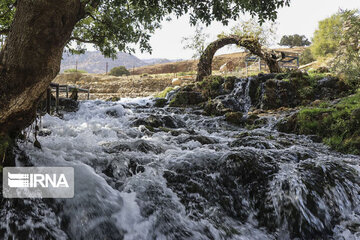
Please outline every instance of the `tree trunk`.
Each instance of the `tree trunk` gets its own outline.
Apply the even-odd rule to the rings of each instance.
[[[198,65],[198,71],[196,81],[202,81],[204,77],[211,75],[212,71],[212,62],[214,55],[218,49],[230,44],[235,44],[239,46],[243,47],[249,50],[253,54],[258,56],[265,61],[271,73],[277,73],[282,71],[278,63],[276,55],[274,51],[267,49],[262,47],[259,42],[256,38],[248,37],[241,37],[233,35],[233,36],[224,37],[217,40],[209,44],[200,58]]]
[[[50,83],[59,72],[61,59],[64,47],[71,35],[71,33],[81,13],[81,5],[79,0],[17,0],[17,7],[13,22],[5,44],[0,53],[0,134],[13,134],[19,132],[34,121],[37,102],[48,87]]]

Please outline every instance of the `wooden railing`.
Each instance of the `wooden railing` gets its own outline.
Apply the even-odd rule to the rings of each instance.
[[[87,97],[88,101],[90,97],[90,93],[89,89],[85,89],[79,88],[72,86],[66,85],[62,85],[55,83],[51,83],[47,91],[46,104],[46,110],[50,115],[51,109],[51,92],[55,92],[55,107],[57,114],[59,110],[59,98],[60,92],[65,92],[66,94],[66,98],[70,97],[69,96],[69,92],[71,92],[71,90],[76,89],[78,93],[87,93]]]

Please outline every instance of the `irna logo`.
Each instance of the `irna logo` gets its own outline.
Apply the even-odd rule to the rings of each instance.
[[[69,185],[64,174],[60,174],[59,176],[56,174],[13,174],[9,172],[8,173],[8,186],[12,188],[17,188],[21,187],[34,188],[40,187],[47,188],[51,186],[55,188],[64,187],[69,187]]]
[[[3,196],[6,198],[72,198],[74,195],[74,168],[70,167],[7,167],[3,169]]]

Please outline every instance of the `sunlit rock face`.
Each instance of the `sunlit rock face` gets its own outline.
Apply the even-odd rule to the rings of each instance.
[[[47,115],[42,118],[38,139],[43,150],[33,147],[32,136],[19,143],[18,165],[39,166],[71,166],[75,168],[75,198],[65,200],[34,200],[22,199],[16,200],[4,199],[0,206],[0,239],[185,239],[358,239],[360,230],[360,156],[340,154],[319,143],[313,142],[310,137],[280,133],[274,127],[282,115],[262,116],[245,121],[258,121],[265,119],[260,127],[253,130],[226,121],[224,116],[204,116],[199,108],[153,107],[155,100],[147,98],[123,99],[115,102],[95,101],[80,102],[78,111],[65,113],[62,119]],[[251,102],[251,79],[234,83],[233,89],[229,91],[246,113]]]

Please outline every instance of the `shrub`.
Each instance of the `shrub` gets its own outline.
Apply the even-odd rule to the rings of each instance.
[[[312,54],[310,48],[308,48],[304,50],[300,56],[299,59],[300,64],[303,65],[310,63],[314,61],[315,61],[315,59]]]
[[[121,66],[117,67],[115,67],[110,70],[109,75],[116,76],[121,76],[126,75],[126,76],[130,75],[130,72],[125,68],[127,67]]]

